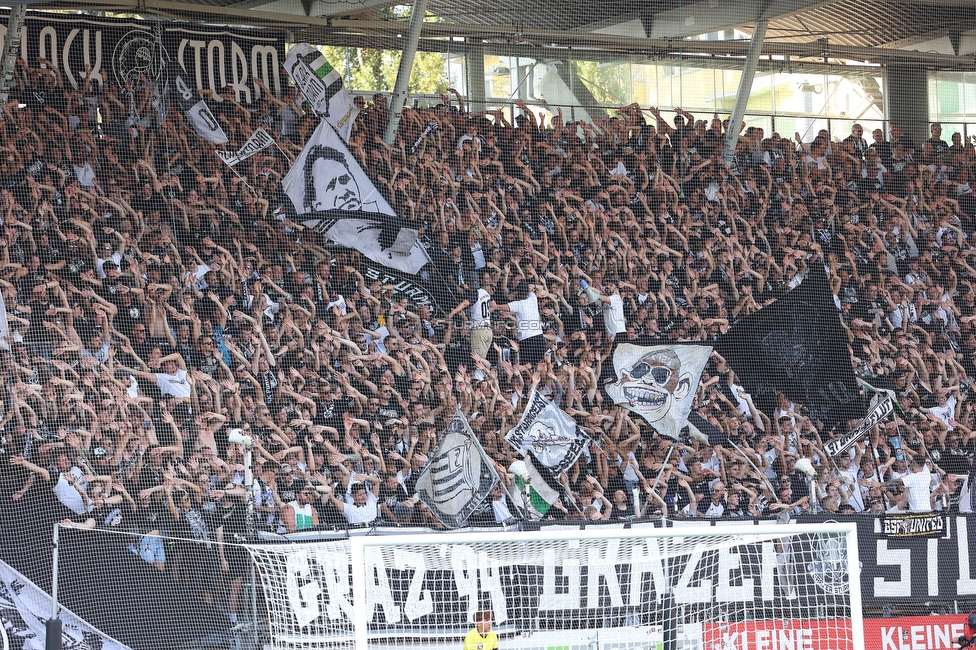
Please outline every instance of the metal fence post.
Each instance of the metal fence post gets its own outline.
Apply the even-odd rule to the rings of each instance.
[[[58,593],[59,549],[59,534],[60,524],[54,524],[52,542],[53,546],[52,563],[51,614],[46,624],[45,650],[61,650],[62,625],[58,615],[59,610]]]

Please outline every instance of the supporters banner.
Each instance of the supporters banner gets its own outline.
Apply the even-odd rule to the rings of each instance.
[[[880,606],[907,603],[927,602],[936,599],[950,601],[955,599],[972,600],[976,595],[976,515],[949,513],[946,517],[945,533],[937,537],[897,536],[888,538],[883,533],[883,521],[882,517],[832,514],[826,515],[807,515],[794,518],[797,523],[813,523],[827,520],[856,523],[857,527],[862,599],[865,604]],[[832,570],[810,571],[809,578],[823,584],[825,592],[844,583],[832,579]]]
[[[533,389],[521,420],[504,436],[507,442],[524,456],[531,454],[537,461],[557,474],[566,471],[576,462],[583,450],[588,439],[577,430],[576,422],[558,408],[558,406],[543,396],[537,391]]]
[[[5,563],[0,561],[0,648],[23,648],[27,650],[41,650],[45,648],[46,631],[45,626],[51,610],[51,597],[21,574]],[[67,610],[61,608],[59,616],[62,622],[62,636],[59,648],[66,650],[80,650],[94,648],[105,650],[126,650],[128,647],[103,634]]]
[[[882,534],[887,538],[912,537],[940,537],[946,533],[947,527],[945,514],[940,512],[930,512],[928,513],[885,513],[882,517]]]
[[[354,121],[360,111],[355,105],[351,96],[344,86],[341,74],[335,70],[320,51],[313,46],[306,43],[300,43],[292,47],[288,52],[284,67],[295,84],[309,103],[315,113],[320,115],[330,123],[341,136],[344,141],[348,141]]]
[[[239,150],[235,152],[223,151],[217,151],[216,153],[227,165],[232,167],[262,150],[274,144],[274,140],[270,134],[263,128],[258,128]]]
[[[740,320],[724,335],[716,339],[715,348],[728,362],[761,410],[771,417],[775,410],[777,392],[783,392],[790,401],[808,408],[812,419],[821,421],[830,426],[839,421],[864,417],[865,409],[852,368],[850,350],[838,311],[834,304],[823,265],[818,262],[811,265],[808,276],[801,284],[773,303]]]
[[[282,182],[282,187],[294,205],[296,213],[305,217],[304,226],[324,235],[336,243],[359,251],[373,261],[407,273],[416,274],[430,259],[425,250],[417,241],[418,229],[406,227],[329,123],[323,119]]]
[[[885,394],[861,422],[847,434],[824,443],[823,448],[826,455],[831,457],[839,455],[851,447],[860,439],[869,434],[872,428],[878,424],[885,418],[892,414],[894,401]]]
[[[93,84],[97,89],[107,80],[124,89],[128,83],[134,89],[163,82],[163,67],[172,62],[187,73],[184,78],[190,91],[196,96],[198,90],[211,89],[216,103],[224,101],[216,96],[230,88],[235,94],[235,100],[245,106],[255,104],[264,93],[255,80],[260,80],[269,91],[280,97],[284,86],[281,61],[284,57],[285,32],[257,29],[235,29],[182,24],[174,22],[107,18],[74,14],[29,11],[25,21],[20,56],[32,66],[38,66],[38,57],[43,57],[62,72],[66,85],[75,90],[81,89],[86,76],[86,65],[90,66]],[[8,14],[5,10],[0,15],[5,22]]]
[[[457,528],[465,525],[470,515],[490,497],[492,489],[500,481],[492,461],[485,452],[463,414],[459,410],[439,438],[437,445],[421,474],[416,485],[417,492],[422,502],[427,505],[438,520],[448,528]]]
[[[208,141],[215,144],[222,144],[227,142],[228,138],[214,115],[204,100],[186,81],[186,73],[180,69],[176,63],[170,63],[165,66],[164,75],[166,82],[166,91],[171,101],[178,105],[197,134]]]
[[[875,650],[942,650],[959,647],[955,641],[966,632],[966,614],[953,615],[906,617],[865,619],[863,624],[865,647]]]
[[[627,343],[618,346],[614,352],[613,363],[617,380],[606,385],[606,391],[616,404],[642,417],[662,436],[675,440],[688,419],[702,371],[709,358],[712,348],[708,346],[675,344],[671,345],[639,346]]]
[[[703,648],[710,648],[744,650],[780,650],[785,648],[808,650],[856,650],[852,638],[851,620],[774,620],[719,623],[707,623],[703,625]],[[871,648],[876,646],[865,646]]]

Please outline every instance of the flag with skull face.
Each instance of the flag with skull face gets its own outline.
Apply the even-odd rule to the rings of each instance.
[[[702,372],[712,350],[711,346],[678,344],[639,346],[631,344],[621,344],[616,349],[612,359],[617,380],[606,385],[606,391],[616,404],[642,417],[662,436],[676,440],[689,415]]]

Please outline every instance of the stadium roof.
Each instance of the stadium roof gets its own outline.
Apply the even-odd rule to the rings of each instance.
[[[758,18],[770,19],[763,52],[821,61],[844,59],[878,63],[904,62],[942,68],[971,69],[976,51],[976,1],[963,0],[594,0],[585,4],[574,0],[429,0],[428,12],[441,20],[424,25],[424,39],[451,39],[451,47],[458,52],[471,44],[551,50],[589,50],[632,54],[665,55],[684,52],[716,56],[743,56],[748,40],[686,40],[700,35],[736,29],[747,35]],[[381,9],[404,3],[387,0],[57,0],[39,5],[44,8],[117,11],[191,21],[276,27],[294,32],[295,39],[348,45],[396,47],[406,23],[384,19]],[[444,49],[428,40],[425,49]]]

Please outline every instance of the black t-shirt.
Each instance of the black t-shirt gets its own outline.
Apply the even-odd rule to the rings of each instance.
[[[385,480],[380,487],[379,498],[379,502],[386,505],[392,512],[398,502],[404,501],[410,497],[405,487],[397,481],[396,488],[391,489],[387,487]]]
[[[225,507],[224,503],[218,503],[213,509],[208,509],[209,523],[210,529],[215,532],[222,527],[224,542],[233,543],[244,543],[246,539],[246,510],[243,504],[230,500],[225,497],[224,502],[230,503],[230,507]]]

